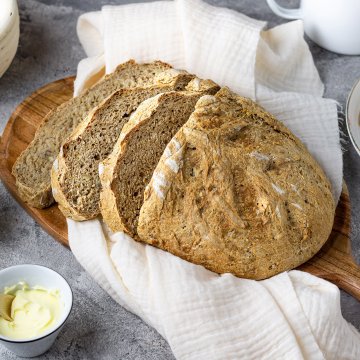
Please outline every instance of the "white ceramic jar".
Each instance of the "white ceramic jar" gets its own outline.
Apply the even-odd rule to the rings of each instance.
[[[20,24],[18,8],[16,0],[0,0],[0,77],[3,75],[10,65],[16,53],[18,45],[20,32],[19,25]]]
[[[301,0],[299,9],[290,9],[279,6],[275,0],[266,0],[269,6],[275,14],[287,19],[299,19],[303,20],[305,33],[316,43],[324,48],[337,53],[349,55],[360,55],[360,0]]]

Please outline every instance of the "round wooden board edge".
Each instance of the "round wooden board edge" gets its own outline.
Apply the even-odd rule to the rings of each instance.
[[[45,84],[34,91],[18,104],[10,116],[0,137],[0,178],[5,187],[18,203],[34,220],[38,222],[45,232],[52,236],[55,240],[68,247],[69,246],[68,237],[58,233],[52,224],[44,221],[41,215],[41,209],[37,209],[30,206],[23,202],[18,193],[15,184],[15,180],[8,166],[7,160],[7,156],[9,141],[13,128],[14,123],[20,110],[27,104],[31,102],[33,98],[45,91],[49,88],[61,83],[69,83],[70,87],[74,85],[75,75],[55,80],[52,82]],[[56,204],[49,208],[57,208]]]

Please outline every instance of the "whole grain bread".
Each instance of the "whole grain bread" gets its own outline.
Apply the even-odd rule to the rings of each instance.
[[[132,115],[128,123],[124,125],[121,134],[110,155],[99,167],[102,186],[100,205],[103,218],[107,225],[114,231],[124,231],[135,238],[139,213],[142,205],[145,186],[150,180],[154,170],[167,144],[189,117],[194,110],[197,101],[203,94],[214,94],[219,90],[219,86],[210,80],[201,80],[195,77],[186,87],[185,91],[164,93],[144,101]]]
[[[89,111],[98,105],[106,98],[114,92],[122,88],[131,88],[137,86],[142,86],[151,84],[156,82],[159,74],[165,71],[172,71],[170,65],[158,61],[148,64],[138,64],[131,60],[121,65],[119,65],[115,72],[109,75],[79,96],[69,100],[47,115],[38,129],[33,140],[17,159],[13,167],[12,172],[15,177],[18,191],[21,198],[32,206],[39,208],[43,208],[51,205],[54,200],[51,192],[50,175],[51,166],[57,155],[63,142],[72,132],[79,123],[84,120]]]
[[[98,170],[100,161],[104,160],[111,152],[122,129],[129,119],[131,114],[143,101],[160,93],[183,89],[193,77],[187,72],[175,71],[164,73],[158,78],[156,85],[119,90],[112,95],[91,112],[85,121],[80,123],[68,140],[64,143],[51,171],[51,180],[53,191],[53,195],[64,215],[75,220],[85,220],[95,218],[99,213],[100,191],[101,187]]]
[[[236,95],[224,87],[214,96],[204,96],[198,101],[195,111],[187,122],[173,138],[162,156],[146,189],[137,231],[141,240],[218,273],[232,273],[237,276],[254,279],[263,279],[296,267],[311,258],[327,240],[332,228],[335,207],[330,184],[323,171],[304,146],[283,124],[250,100]]]

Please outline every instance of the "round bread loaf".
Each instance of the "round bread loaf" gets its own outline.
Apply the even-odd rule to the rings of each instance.
[[[198,102],[195,110],[187,122],[178,132],[166,148],[144,193],[144,203],[141,209],[137,231],[141,240],[218,273],[232,273],[237,276],[254,279],[263,279],[296,267],[311,258],[321,247],[329,237],[333,223],[335,207],[330,184],[323,171],[304,146],[285,126],[251,100],[240,97],[223,88],[214,96],[203,96]],[[168,166],[175,162],[177,166]]]

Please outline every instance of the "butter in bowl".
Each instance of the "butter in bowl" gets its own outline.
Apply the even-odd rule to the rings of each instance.
[[[7,299],[8,314],[4,314],[5,306],[2,307],[2,317],[0,317],[0,343],[17,355],[23,357],[34,357],[40,355],[45,352],[50,348],[66,321],[71,311],[73,299],[71,288],[64,278],[56,272],[46,267],[35,265],[19,265],[0,270],[0,288],[1,298]]]

